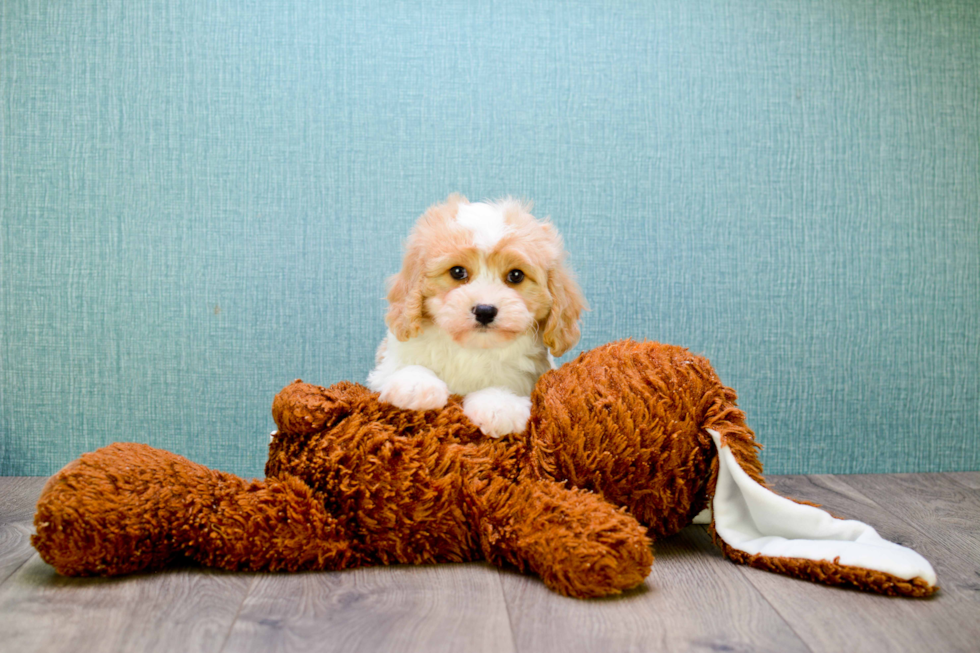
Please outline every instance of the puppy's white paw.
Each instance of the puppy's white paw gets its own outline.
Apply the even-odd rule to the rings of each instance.
[[[519,396],[504,388],[491,387],[465,395],[463,406],[464,412],[486,435],[497,438],[509,433],[522,432],[530,416],[531,401],[529,397]]]
[[[391,374],[383,383],[380,392],[380,400],[404,409],[425,410],[442,408],[446,405],[450,393],[447,385],[432,372],[423,366],[407,366]]]

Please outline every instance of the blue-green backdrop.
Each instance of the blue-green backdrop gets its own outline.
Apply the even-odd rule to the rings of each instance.
[[[594,311],[586,316],[579,350],[627,336],[682,344],[712,359],[726,383],[736,388],[773,473],[980,470],[980,10],[975,0],[813,0],[593,2],[228,2],[211,0],[0,2],[0,204],[2,263],[0,270],[0,475],[48,474],[87,450],[121,439],[147,442],[239,474],[261,475],[274,392],[296,377],[323,384],[365,377],[384,328],[383,279],[398,267],[401,240],[424,207],[457,190],[474,199],[512,195],[529,198],[560,227]]]

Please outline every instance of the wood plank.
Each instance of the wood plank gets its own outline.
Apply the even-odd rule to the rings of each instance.
[[[18,569],[29,559],[34,555],[34,550],[31,545],[30,538],[34,529],[28,524],[20,522],[0,524],[0,586]]]
[[[902,599],[824,586],[746,567],[740,567],[745,578],[756,587],[814,651],[905,651],[914,650],[975,651],[980,634],[980,598],[977,591],[976,565],[946,547],[945,526],[938,526],[929,534],[890,511],[849,483],[851,477],[820,476],[767,477],[775,490],[787,496],[814,501],[838,516],[858,519],[874,526],[883,537],[913,548],[930,560],[938,573],[941,592],[929,599]],[[880,485],[890,494],[901,492],[901,483],[883,476]]]
[[[48,477],[0,477],[0,523],[19,522],[32,522],[36,504],[42,488]]]
[[[0,585],[28,560],[34,553],[30,543],[30,537],[33,532],[33,518],[35,506],[42,487],[47,477],[0,477]]]
[[[736,566],[723,559],[702,527],[691,527],[672,537],[656,543],[654,568],[644,585],[621,596],[594,600],[579,600],[562,597],[548,590],[538,579],[514,573],[501,573],[517,650],[535,653],[591,651],[711,650],[804,652],[809,650],[789,626],[744,578]]]
[[[111,579],[82,579],[61,577],[35,554],[0,587],[0,640],[8,650],[21,653],[66,651],[72,653],[126,651],[152,652],[157,651],[215,651],[223,644],[252,580],[252,575],[224,573],[195,568],[174,569],[159,573]]]
[[[350,571],[260,576],[247,596],[224,650],[237,652],[358,651],[439,651],[512,652],[514,647],[497,570],[486,564],[473,563],[413,567],[407,566],[366,568]]]
[[[976,490],[980,490],[980,472],[950,472],[943,475],[968,488]]]

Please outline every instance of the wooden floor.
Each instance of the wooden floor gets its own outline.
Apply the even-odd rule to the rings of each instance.
[[[34,504],[45,479],[0,477],[0,652],[95,651],[345,651],[526,651],[530,652],[619,651],[980,651],[980,473],[945,474],[769,477],[777,491],[820,503],[836,514],[872,523],[884,537],[915,548],[935,566],[942,590],[930,600],[897,599],[816,585],[732,564],[719,556],[702,527],[690,527],[679,535],[657,543],[654,569],[644,586],[621,597],[589,601],[566,599],[547,590],[537,579],[479,564],[374,568],[346,572],[287,575],[225,573],[190,566],[156,574],[113,579],[69,579],[56,575],[28,545]]]

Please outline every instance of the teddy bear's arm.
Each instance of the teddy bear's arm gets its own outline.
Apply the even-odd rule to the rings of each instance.
[[[554,481],[525,478],[515,482],[497,478],[479,489],[479,526],[484,555],[495,564],[506,562],[523,570],[528,569],[540,576],[547,586],[564,595],[580,598],[598,597],[618,593],[642,583],[650,572],[653,560],[651,544],[644,527],[625,511],[610,504],[594,493],[566,487]]]
[[[328,388],[306,383],[298,378],[280,391],[273,400],[272,414],[279,431],[297,435],[309,435],[322,430],[349,413],[352,405],[369,392],[366,388],[347,382],[342,382]]]

